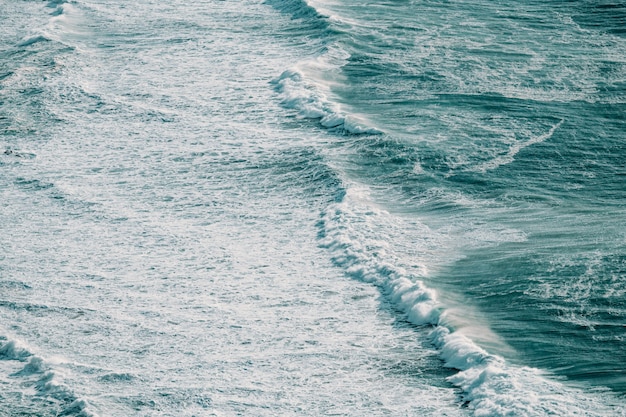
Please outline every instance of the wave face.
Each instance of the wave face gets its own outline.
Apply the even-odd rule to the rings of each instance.
[[[192,416],[221,415],[626,416],[625,334],[626,310],[626,149],[626,45],[623,6],[596,1],[561,2],[415,1],[365,3],[351,0],[245,0],[199,2],[138,0],[131,5],[112,0],[0,2],[0,282],[0,416]]]

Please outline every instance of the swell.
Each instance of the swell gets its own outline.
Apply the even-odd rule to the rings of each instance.
[[[383,58],[382,49],[394,46],[372,37],[369,25],[360,36],[354,32],[352,38],[365,40],[359,45],[342,31],[336,17],[327,19],[324,29],[312,37],[323,42],[310,43],[309,55],[275,79],[273,85],[284,107],[294,110],[297,118],[316,120],[322,127],[341,133],[377,133],[383,130],[418,144],[398,147],[387,135],[352,142],[381,142],[381,148],[357,145],[357,161],[351,149],[350,173],[372,186],[389,192],[391,184],[413,204],[418,201],[420,213],[446,224],[447,232],[435,233],[417,220],[409,226],[425,236],[412,241],[414,264],[408,269],[393,251],[402,233],[390,233],[391,216],[372,202],[359,186],[348,186],[344,198],[324,211],[320,225],[320,244],[329,251],[334,262],[353,278],[374,284],[413,325],[430,327],[432,343],[438,348],[445,365],[459,371],[448,380],[462,391],[463,399],[476,415],[625,415],[612,394],[592,393],[570,387],[540,369],[516,365],[495,353],[503,352],[480,339],[480,334],[452,319],[456,310],[466,313],[467,305],[441,300],[452,295],[437,292],[426,284],[437,264],[455,261],[441,258],[455,251],[454,233],[484,235],[489,223],[504,222],[501,235],[513,242],[526,239],[522,232],[505,227],[506,217],[483,217],[491,208],[460,212],[457,196],[476,195],[468,205],[489,204],[497,193],[506,197],[512,189],[529,188],[528,183],[511,187],[502,172],[514,172],[512,178],[519,179],[520,167],[529,172],[545,166],[543,157],[535,165],[526,162],[564,138],[571,123],[569,110],[599,102],[621,103],[621,92],[613,98],[599,92],[593,78],[579,75],[595,73],[595,68],[575,59],[580,52],[590,52],[598,40],[593,37],[570,49],[552,48],[533,24],[524,22],[521,15],[512,20],[512,27],[521,27],[530,41],[528,50],[518,48],[515,39],[501,43],[502,34],[481,40],[482,44],[472,44],[473,31],[456,24],[440,28],[414,45],[403,45],[412,55],[397,47]],[[384,129],[362,118],[354,130],[348,121],[354,113],[347,109],[362,99],[361,108],[368,112],[381,122]],[[525,198],[550,199],[543,177]],[[565,51],[571,59],[571,68],[552,58]],[[621,80],[610,78],[607,85],[617,92]],[[541,24],[545,34],[552,34],[557,26]],[[491,10],[495,20],[501,28],[499,11]],[[430,193],[455,194],[449,200],[438,194],[430,198]],[[367,106],[377,101],[381,105],[370,111]],[[414,35],[393,37],[397,39],[414,39]],[[607,67],[623,68],[612,61]],[[490,240],[490,236],[468,240]],[[558,23],[565,30],[570,23]],[[477,22],[485,19],[477,13]],[[387,73],[399,73],[394,79]],[[297,3],[310,8],[306,1]],[[448,60],[447,51],[455,58]],[[494,333],[487,327],[480,330]]]

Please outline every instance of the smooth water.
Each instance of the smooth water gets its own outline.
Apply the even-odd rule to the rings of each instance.
[[[298,0],[172,2],[91,0],[0,2],[0,416],[402,415],[461,416],[626,415],[626,6],[602,1],[513,2]]]

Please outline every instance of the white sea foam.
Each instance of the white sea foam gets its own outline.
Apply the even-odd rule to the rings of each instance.
[[[365,192],[354,189],[349,189],[343,202],[337,204],[328,209],[323,217],[324,237],[320,245],[331,250],[334,262],[345,268],[348,274],[358,279],[375,284],[381,288],[399,309],[403,311],[411,322],[417,325],[436,325],[440,318],[440,307],[435,291],[425,286],[418,276],[426,271],[425,265],[414,266],[411,272],[394,264],[394,257],[387,249],[387,243],[378,239],[366,229],[376,227],[376,222],[387,213],[371,205],[365,206],[357,201],[366,199]]]
[[[436,291],[423,284],[428,270],[426,263],[410,271],[399,266],[390,243],[378,239],[376,231],[391,215],[368,200],[367,191],[359,188],[349,188],[343,201],[333,205],[324,214],[322,223],[323,235],[321,245],[331,251],[334,262],[345,269],[349,276],[377,285],[394,306],[405,314],[406,319],[417,326],[432,325],[431,339],[434,346],[438,349],[446,367],[456,369],[457,373],[447,379],[462,390],[462,397],[475,416],[515,416],[584,415],[588,416],[625,415],[615,406],[611,406],[611,399],[598,394],[588,394],[552,379],[540,370],[521,366],[511,365],[502,357],[491,353],[479,345],[461,328],[452,329],[446,317],[449,307],[439,301]],[[423,247],[424,257],[428,257],[428,249]]]
[[[556,130],[562,125],[563,121],[561,120],[554,125],[544,134],[534,136],[525,141],[515,141],[509,148],[508,152],[505,154],[497,157],[475,168],[476,171],[483,172],[495,169],[503,165],[509,164],[515,160],[515,156],[523,149],[532,145],[543,142],[551,138]]]

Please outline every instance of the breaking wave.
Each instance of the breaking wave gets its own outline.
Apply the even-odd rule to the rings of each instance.
[[[88,403],[74,394],[71,389],[63,383],[61,374],[57,371],[43,358],[32,353],[26,345],[16,340],[10,340],[4,337],[0,337],[0,371],[4,374],[0,378],[13,382],[0,393],[0,398],[5,400],[11,396],[18,396],[22,399],[21,404],[32,403],[23,410],[13,410],[14,412],[23,411],[33,415],[54,415],[80,417],[97,417],[94,413],[90,411]],[[43,401],[45,405],[45,411],[39,409]]]
[[[342,111],[340,106],[329,99],[330,91],[326,86],[308,81],[301,70],[294,69],[286,71],[273,81],[276,90],[281,96],[281,102],[284,107],[297,110],[297,116],[301,118],[319,120],[320,125],[325,128],[351,134],[379,134],[383,131],[369,125],[365,119]]]
[[[448,378],[449,382],[462,390],[462,399],[475,416],[496,416],[529,415],[535,416],[568,415],[602,416],[607,415],[625,415],[623,411],[602,393],[588,394],[552,379],[546,372],[534,368],[511,365],[503,357],[490,353],[465,334],[462,328],[455,329],[447,317],[447,306],[438,299],[437,292],[422,281],[428,274],[427,262],[409,269],[402,266],[394,254],[392,243],[384,240],[384,236],[393,236],[395,233],[380,233],[391,222],[389,213],[376,207],[368,198],[367,192],[353,187],[348,189],[343,201],[332,205],[324,212],[320,224],[321,246],[329,250],[334,263],[344,269],[349,276],[375,285],[404,317],[414,325],[431,327],[430,337],[433,345],[439,350],[444,366],[459,371]],[[427,259],[432,249],[427,246],[438,240],[427,227],[416,224],[423,236],[423,241],[414,243]]]

